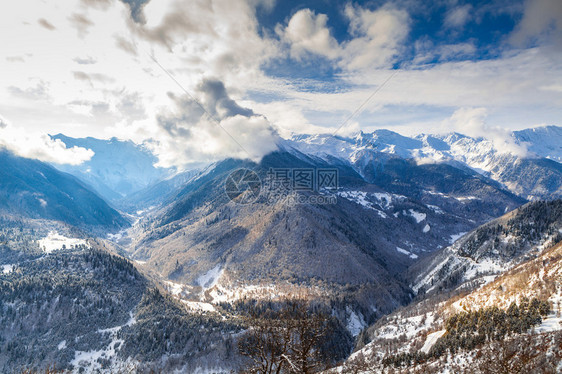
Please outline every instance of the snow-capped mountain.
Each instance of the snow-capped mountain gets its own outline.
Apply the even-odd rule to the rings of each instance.
[[[494,179],[513,192],[528,199],[553,198],[562,196],[562,166],[560,160],[562,137],[562,128],[553,126],[518,131],[512,134],[513,147],[521,146],[519,151],[524,152],[527,148],[528,152],[525,157],[519,152],[514,153],[507,149],[498,149],[492,140],[471,137],[456,133],[441,135],[422,134],[414,137],[407,137],[388,130],[377,130],[372,133],[360,133],[352,137],[346,137],[327,135],[295,135],[285,143],[287,147],[293,147],[304,153],[312,154],[325,159],[335,157],[350,162],[360,174],[365,175],[365,167],[379,152],[394,157],[412,159],[419,163],[446,163],[470,168],[483,175]]]
[[[106,199],[113,201],[120,199],[124,196],[134,193],[172,174],[172,170],[154,167],[157,161],[156,157],[147,149],[130,141],[121,141],[115,138],[107,140],[92,138],[73,138],[60,134],[52,136],[53,139],[58,139],[65,143],[68,148],[76,146],[92,150],[96,154],[89,160],[77,166],[54,164],[58,169],[74,175],[82,179],[95,188],[98,193]]]
[[[349,355],[354,343],[363,355],[377,356],[378,361],[362,371],[385,372],[384,354],[394,365],[410,358],[405,353],[422,351],[426,360],[435,345],[443,348],[446,326],[441,306],[466,306],[472,298],[455,305],[460,293],[471,291],[534,259],[534,267],[528,267],[529,278],[548,281],[541,294],[553,299],[552,280],[536,269],[540,261],[558,262],[559,250],[548,258],[542,253],[561,240],[561,200],[527,203],[526,197],[557,198],[561,187],[560,164],[554,156],[527,158],[498,151],[491,141],[455,134],[408,137],[384,129],[351,137],[297,135],[258,162],[226,158],[201,170],[172,175],[153,166],[155,160],[146,150],[127,142],[59,137],[68,144],[93,148],[98,158],[73,170],[76,178],[41,162],[7,156],[0,165],[0,190],[2,194],[0,219],[0,330],[7,339],[0,342],[0,370],[10,370],[28,364],[39,369],[54,361],[63,368],[105,371],[127,369],[193,372],[227,372],[244,367],[237,344],[250,326],[248,315],[258,304],[265,315],[296,295],[308,300],[312,309],[329,315],[331,335],[326,348],[334,349],[329,365]],[[96,184],[121,209],[137,214],[138,221],[129,229],[119,231],[128,223],[103,226],[103,239],[95,239],[56,220],[87,228],[80,223],[121,216],[77,178]],[[305,188],[297,189],[296,171],[330,171],[336,177],[334,186]],[[555,128],[520,137],[531,143],[557,133]],[[292,187],[279,195],[272,185],[286,183]],[[29,338],[38,337],[42,340],[29,347]],[[42,306],[38,309],[28,309],[31,302]],[[40,215],[48,207],[54,211]],[[344,372],[363,372],[352,368]]]
[[[562,162],[562,127],[556,126],[545,126],[516,131],[513,133],[515,138],[520,143],[525,145],[529,151],[539,156],[553,160],[558,162]]]

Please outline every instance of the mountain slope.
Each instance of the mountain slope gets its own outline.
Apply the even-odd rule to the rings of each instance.
[[[164,278],[185,289],[188,299],[209,302],[221,302],[242,297],[250,292],[267,294],[270,289],[292,288],[316,297],[347,298],[357,318],[365,323],[409,301],[411,294],[401,278],[407,267],[436,248],[448,246],[452,237],[519,205],[524,201],[474,173],[445,165],[434,170],[434,176],[414,187],[413,180],[402,179],[412,187],[402,188],[389,176],[389,183],[370,184],[346,162],[334,158],[333,163],[292,150],[288,152],[276,152],[264,157],[260,164],[236,160],[227,160],[215,165],[190,182],[161,208],[139,223],[130,233],[132,243],[128,249],[131,256]],[[241,168],[252,169],[265,183],[272,170],[338,170],[340,187],[336,190],[292,191],[280,198],[264,184],[260,197],[253,203],[241,204],[229,199],[225,190],[225,182],[230,173]],[[399,174],[404,167],[415,176],[425,175],[427,168],[403,160],[395,164],[389,161],[384,175]],[[465,188],[451,189],[452,179]],[[349,308],[344,319],[351,321],[352,314]]]
[[[487,373],[500,362],[504,365],[504,372],[514,372],[516,366],[525,367],[528,372],[559,372],[561,359],[562,327],[560,316],[562,305],[562,224],[560,220],[561,201],[532,203],[476,230],[458,243],[474,256],[481,258],[486,256],[516,258],[521,261],[510,267],[498,269],[493,276],[480,275],[488,281],[483,284],[469,278],[461,280],[461,285],[453,290],[443,289],[438,292],[429,292],[420,296],[409,305],[381,319],[366,330],[359,341],[358,350],[346,362],[344,371],[359,371],[367,373],[394,372],[432,372]],[[468,312],[482,320],[482,324],[497,329],[499,335],[490,339],[480,339],[473,349],[458,348],[450,354],[437,359],[431,355],[443,348],[448,349],[452,343],[449,318],[463,319]],[[543,310],[541,318],[532,317],[532,321],[523,315],[523,309],[533,305],[549,306],[550,311]],[[470,338],[482,332],[467,322],[464,326],[464,337],[457,342],[461,345],[470,342]],[[522,325],[534,324],[534,329],[526,329],[501,337],[500,331],[518,327],[512,321],[520,316]],[[505,227],[513,232],[513,240],[502,244]],[[507,312],[505,318],[492,321],[493,315],[500,316],[502,311]],[[403,363],[397,367],[389,366],[388,362]],[[481,241],[475,242],[476,233],[480,233]],[[491,249],[491,243],[496,243],[495,249]],[[425,263],[424,269],[431,270]]]
[[[76,178],[39,161],[17,157],[5,151],[0,151],[0,211],[20,215],[24,217],[59,220],[69,224],[94,230],[105,230],[114,231],[129,226],[128,222],[102,199]]]
[[[140,372],[165,371],[193,372],[213,369],[217,372],[227,372],[241,365],[232,338],[227,337],[241,331],[235,322],[226,321],[215,314],[189,313],[185,306],[168,296],[142,274],[127,260],[109,253],[103,242],[90,238],[57,222],[0,217],[0,372],[19,372],[24,370],[67,369],[76,372]],[[59,246],[47,254],[36,242],[52,230],[79,238],[84,243],[73,248]]]
[[[451,246],[436,252],[429,258],[421,261],[410,269],[412,276],[412,288],[417,292],[441,292],[445,290],[454,288],[461,284],[474,280],[486,281],[487,276],[499,274],[534,255],[533,251],[539,251],[554,240],[559,240],[560,232],[562,228],[562,200],[557,200],[550,202],[539,202],[531,203],[498,219],[484,225],[459,240]]]
[[[170,199],[175,194],[186,184],[198,174],[200,170],[192,170],[179,173],[173,176],[156,182],[138,191],[132,193],[113,202],[118,208],[132,214],[141,211],[158,207]]]

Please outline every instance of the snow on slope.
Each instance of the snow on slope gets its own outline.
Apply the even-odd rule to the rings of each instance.
[[[440,330],[429,334],[426,338],[426,340],[423,346],[420,350],[425,353],[428,353],[433,345],[436,343],[439,338],[443,336],[446,332],[446,330]]]
[[[201,287],[206,288],[212,288],[217,282],[221,276],[223,272],[224,269],[221,269],[221,265],[216,265],[214,268],[203,274],[197,279],[197,282]]]
[[[334,137],[330,135],[297,135],[286,141],[286,144],[304,153],[314,155],[321,158],[335,157],[351,162],[361,173],[361,167],[367,164],[373,156],[371,152],[377,152],[390,154],[424,163],[444,162],[463,165],[497,181],[513,192],[530,198],[543,197],[546,181],[542,181],[541,177],[550,178],[559,178],[560,171],[553,165],[538,165],[518,164],[524,158],[546,158],[562,163],[562,127],[549,126],[513,132],[506,141],[512,146],[503,148],[493,141],[483,138],[474,138],[456,133],[440,135],[422,134],[411,138],[386,130],[377,130],[370,134],[361,132],[353,137]],[[517,181],[521,173],[525,173],[528,182],[522,183]],[[538,169],[535,175],[530,176],[534,169]]]
[[[125,361],[117,357],[117,351],[125,341],[117,336],[122,327],[130,326],[136,323],[133,311],[130,311],[130,318],[125,324],[111,328],[98,330],[99,333],[108,335],[110,341],[105,349],[93,351],[75,351],[75,356],[71,363],[74,368],[73,373],[88,373],[113,372],[130,371],[130,368],[135,367],[137,363],[129,358]],[[100,359],[109,361],[109,368],[103,366]],[[59,348],[66,345],[66,341],[59,343]]]
[[[517,131],[514,132],[514,137],[518,142],[526,145],[528,150],[542,157],[548,158],[558,162],[562,162],[562,127],[552,126],[545,126],[543,127],[539,127]]]
[[[1,273],[4,274],[8,274],[12,272],[15,265],[11,264],[7,264],[5,265],[0,265],[1,269]]]

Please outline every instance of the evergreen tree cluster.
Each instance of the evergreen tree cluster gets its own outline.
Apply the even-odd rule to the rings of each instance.
[[[99,250],[80,248],[70,251],[61,251],[41,257],[28,257],[23,261],[19,262],[12,272],[0,275],[0,371],[9,372],[17,368],[31,368],[36,369],[55,364],[57,368],[67,368],[76,351],[89,351],[95,349],[101,349],[108,344],[109,336],[98,331],[125,324],[130,317],[130,313],[139,302],[146,287],[146,281],[127,260]]]
[[[448,353],[454,354],[462,350],[472,350],[487,342],[502,341],[509,335],[523,333],[542,322],[542,317],[548,315],[550,308],[549,303],[535,298],[531,300],[523,297],[519,305],[513,302],[506,311],[495,306],[487,307],[472,311],[457,313],[448,318],[445,324],[446,333],[440,338],[436,342],[427,354],[420,351],[402,353],[385,357],[382,362],[386,366],[409,366],[413,364],[420,364],[430,359],[436,359]]]
[[[519,239],[512,244],[504,246],[501,251],[501,255],[505,257],[510,258],[518,254],[522,248],[529,243],[535,243],[546,235],[550,235],[554,236],[559,234],[558,229],[562,221],[562,200],[555,200],[551,201],[541,201],[533,202],[524,206],[517,211],[517,214],[505,222],[500,221],[480,227],[470,239],[463,244],[459,251],[461,255],[474,258],[477,254],[477,251],[484,246],[486,242],[493,240],[493,248],[497,248],[500,244],[500,237],[509,235]]]

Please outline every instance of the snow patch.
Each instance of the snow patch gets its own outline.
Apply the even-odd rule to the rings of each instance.
[[[406,250],[402,248],[398,247],[396,247],[396,250],[400,253],[404,254],[408,256],[412,259],[417,259],[418,257],[419,256]]]
[[[190,310],[194,311],[203,312],[216,312],[215,308],[212,304],[204,302],[193,301],[185,300],[181,299],[180,301],[187,306]]]
[[[510,267],[508,264],[502,264],[494,261],[490,259],[484,259],[479,262],[472,262],[472,266],[465,273],[463,279],[467,281],[471,280],[482,274],[497,274],[503,272]]]
[[[562,330],[562,293],[559,289],[558,292],[550,297],[549,301],[551,301],[553,306],[550,314],[542,321],[541,325],[535,328],[535,332],[541,333],[544,332],[550,332],[555,331]]]
[[[453,244],[455,242],[467,233],[468,232],[462,232],[460,233],[451,235],[449,240],[450,244]]]
[[[419,223],[426,219],[426,215],[427,214],[418,212],[412,209],[409,209],[410,216],[412,216],[416,221],[416,223]]]
[[[358,335],[367,325],[361,316],[358,315],[348,307],[346,309],[349,314],[349,316],[347,324],[347,328],[348,330],[354,337]]]
[[[436,341],[446,333],[446,330],[441,330],[428,334],[424,344],[422,348],[421,347],[421,351],[427,354],[431,348],[436,342]]]
[[[422,229],[423,233],[425,233],[429,232],[431,228],[429,224],[426,224],[423,229],[423,231]]]
[[[71,249],[81,245],[83,245],[90,249],[90,245],[84,239],[72,238],[68,238],[54,231],[50,231],[48,236],[38,241],[40,248],[46,253],[51,253],[54,251],[60,250],[64,248],[67,249]]]
[[[1,265],[3,275],[4,274],[8,274],[12,272],[15,265],[13,264],[4,264],[6,265]]]
[[[118,333],[123,327],[133,325],[136,321],[132,310],[130,313],[130,319],[123,325],[105,329],[98,330],[99,333],[106,333],[110,334],[111,341],[105,349],[94,351],[75,351],[75,356],[71,363],[75,372],[95,373],[102,372],[120,372],[119,368],[125,366],[124,364],[126,363],[116,357],[117,352],[125,341],[118,338]],[[111,368],[103,370],[99,361],[100,358],[111,360]],[[63,342],[58,344],[60,347]],[[67,343],[64,341],[65,347]]]
[[[433,210],[435,213],[440,214],[444,214],[444,212],[440,207],[433,205],[426,205],[429,209]]]
[[[196,281],[197,284],[206,289],[214,287],[221,276],[222,276],[224,269],[221,269],[221,265],[220,264],[215,266],[215,267],[199,277]]]

